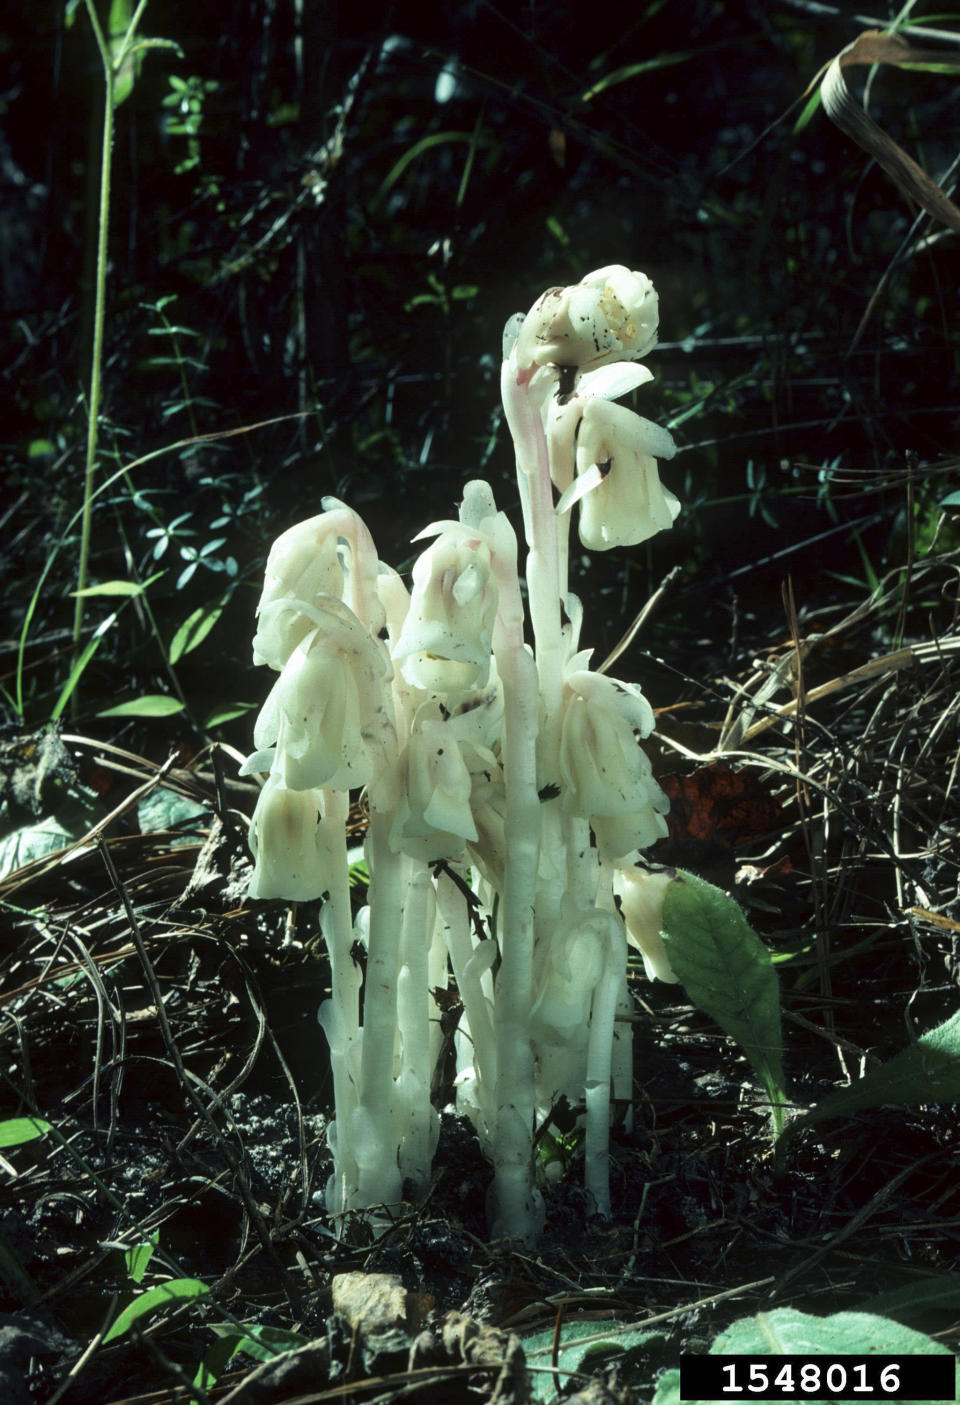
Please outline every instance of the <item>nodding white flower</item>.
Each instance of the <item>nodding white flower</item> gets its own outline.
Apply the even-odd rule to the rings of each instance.
[[[409,739],[401,760],[401,794],[390,838],[391,846],[423,861],[454,858],[461,854],[467,841],[479,838],[470,807],[472,781],[456,736],[449,722],[443,719],[434,705],[426,703],[414,720]]]
[[[637,848],[645,848],[668,832],[663,815],[670,808],[668,799],[653,778],[650,762],[634,735],[634,727],[645,737],[653,730],[653,710],[638,688],[585,670],[572,670],[565,680],[559,763],[563,786],[561,803],[565,812],[590,819],[601,858],[617,858]],[[582,653],[571,662],[575,665],[584,659]]]
[[[429,692],[445,694],[485,688],[489,676],[493,630],[498,604],[498,589],[491,565],[491,552],[485,540],[462,532],[444,534],[419,557],[413,568],[413,588],[409,611],[392,653],[406,681]]]
[[[652,872],[632,866],[617,869],[614,876],[614,890],[620,898],[628,939],[640,952],[647,977],[677,984],[679,979],[673,971],[661,932],[663,907],[666,891],[675,876],[669,872]]]
[[[558,511],[567,511],[575,502],[579,502],[579,533],[582,544],[589,550],[605,550],[615,546],[636,545],[671,525],[680,510],[680,502],[660,482],[656,458],[672,458],[677,450],[669,432],[621,405],[592,397],[585,402],[577,436],[575,457],[577,478],[558,503]]]
[[[319,799],[313,790],[290,790],[284,786],[277,775],[272,773],[260,793],[249,828],[249,842],[256,864],[247,890],[250,898],[307,901],[321,897],[329,885],[323,869],[319,844]]]
[[[647,275],[616,264],[591,272],[578,285],[548,289],[535,303],[521,325],[512,353],[517,365],[519,384],[529,382],[537,368],[550,364],[591,368],[615,361],[638,358],[655,346],[658,323],[658,297]]]
[[[388,725],[382,687],[391,670],[386,652],[342,602],[328,600],[322,608],[308,611],[316,627],[292,652],[262,709],[253,732],[258,754],[276,744],[277,754],[273,769],[289,789],[298,790],[321,788],[344,790],[368,784],[374,768],[372,749]]]
[[[254,662],[281,670],[296,647],[313,630],[315,623],[299,606],[317,607],[328,596],[340,601],[347,594],[351,606],[376,633],[384,622],[374,587],[377,571],[377,559],[372,537],[359,515],[330,497],[324,500],[325,512],[289,528],[275,540],[268,555],[264,584],[257,610],[258,626],[253,642]]]

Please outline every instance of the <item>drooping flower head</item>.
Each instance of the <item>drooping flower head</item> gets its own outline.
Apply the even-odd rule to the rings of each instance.
[[[409,609],[399,638],[393,648],[393,655],[407,682],[434,693],[446,694],[485,688],[489,676],[494,624],[497,612],[498,590],[491,566],[490,550],[484,538],[461,531],[445,531],[418,559],[413,568],[413,589]]]
[[[601,858],[618,858],[638,848],[647,847],[668,832],[664,817],[670,803],[653,776],[649,759],[638,743],[633,728],[646,737],[653,729],[654,719],[651,707],[637,687],[577,667],[584,655],[574,657],[564,684],[564,703],[559,761],[562,781],[562,807],[567,813],[590,819]]]
[[[593,368],[614,361],[637,359],[655,346],[658,323],[658,297],[647,275],[615,264],[590,273],[575,286],[550,288],[537,300],[522,323],[514,350],[520,383],[526,383],[540,366],[553,365]]]
[[[656,459],[673,457],[677,449],[668,431],[623,406],[592,397],[584,405],[575,450],[577,479],[561,500],[560,511],[579,502],[579,533],[582,544],[589,550],[605,550],[616,546],[637,545],[671,525],[681,509],[678,499],[661,484]]]

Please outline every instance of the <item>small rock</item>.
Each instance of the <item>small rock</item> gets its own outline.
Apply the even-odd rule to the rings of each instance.
[[[430,1294],[405,1289],[398,1274],[348,1272],[334,1276],[332,1283],[333,1308],[358,1331],[364,1334],[376,1334],[398,1328],[411,1333],[419,1331],[432,1304]]]

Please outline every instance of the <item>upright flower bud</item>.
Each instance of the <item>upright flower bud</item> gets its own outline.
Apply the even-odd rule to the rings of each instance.
[[[444,534],[419,557],[413,568],[413,588],[409,611],[392,652],[407,682],[433,693],[445,694],[485,688],[489,676],[493,630],[498,604],[498,587],[492,571],[490,550],[485,541],[465,535]]]
[[[538,367],[550,364],[593,368],[609,362],[639,358],[655,346],[658,321],[658,297],[648,276],[614,264],[589,274],[575,286],[549,289],[537,300],[523,321],[513,350],[521,383],[526,383]]]

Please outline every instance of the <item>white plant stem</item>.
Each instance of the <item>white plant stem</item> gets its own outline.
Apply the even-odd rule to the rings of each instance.
[[[403,1181],[409,1181],[416,1196],[422,1196],[427,1188],[433,1150],[435,1114],[430,1101],[431,1072],[430,1047],[431,1017],[436,1018],[436,1009],[429,987],[429,950],[432,939],[436,912],[436,899],[429,869],[418,864],[407,889],[403,915],[397,1007],[400,1036],[400,1069],[397,1092],[400,1115],[399,1165]]]
[[[611,1076],[615,1018],[626,969],[626,943],[622,927],[614,914],[597,912],[596,918],[606,929],[604,969],[594,991],[591,1010],[586,1073],[585,1186],[596,1213],[609,1217],[611,1209],[609,1183],[609,1151]]]
[[[328,880],[328,894],[321,913],[321,928],[331,964],[331,1000],[320,1014],[330,1047],[335,1106],[337,1120],[334,1176],[337,1187],[329,1199],[338,1211],[350,1208],[355,1200],[357,1189],[357,1165],[351,1141],[351,1126],[357,1093],[354,1067],[359,1051],[359,994],[361,975],[351,956],[353,940],[346,838],[349,797],[346,792],[324,791],[321,796],[322,816],[319,828],[319,850]]]
[[[361,1207],[394,1203],[400,1200],[401,1177],[397,1159],[398,1139],[394,1124],[394,1074],[397,1037],[397,989],[403,909],[405,857],[392,851],[389,843],[390,815],[376,811],[372,812],[366,847],[371,878],[369,942],[365,983],[359,1102],[353,1117],[354,1144],[358,1165],[358,1202]]]

